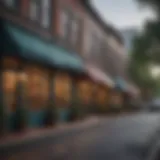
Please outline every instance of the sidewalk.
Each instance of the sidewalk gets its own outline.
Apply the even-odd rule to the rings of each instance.
[[[5,135],[2,137],[0,137],[0,149],[3,148],[3,149],[9,147],[14,147],[16,144],[16,146],[21,145],[26,143],[30,143],[34,141],[44,139],[48,137],[55,137],[60,135],[63,136],[63,132],[64,133],[72,131],[79,131],[83,129],[85,129],[96,126],[98,124],[99,120],[99,118],[95,116],[94,116],[87,118],[82,121],[73,122],[73,123],[58,124],[52,128],[46,128],[25,130],[24,132],[11,134],[7,135]]]

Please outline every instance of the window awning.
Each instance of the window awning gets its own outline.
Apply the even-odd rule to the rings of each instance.
[[[6,54],[18,55],[19,56],[26,59],[36,61],[42,63],[43,63],[52,67],[57,67],[67,69],[72,69],[76,71],[84,72],[84,67],[82,59],[77,55],[73,53],[69,53],[64,49],[61,48],[50,42],[45,41],[38,37],[32,35],[31,33],[21,29],[12,24],[8,22],[3,22],[3,25],[4,31],[0,33],[1,40],[3,40],[3,52]],[[5,30],[5,34],[3,33]]]
[[[88,73],[93,80],[98,82],[101,83],[102,83],[109,86],[110,87],[114,87],[114,83],[112,79],[105,73],[98,68],[97,68],[93,65],[88,64],[88,66],[86,63],[86,69]]]
[[[121,77],[117,77],[115,81],[115,85],[116,83],[115,88],[121,90],[125,92],[127,91],[127,85],[125,81],[125,79],[124,81]]]

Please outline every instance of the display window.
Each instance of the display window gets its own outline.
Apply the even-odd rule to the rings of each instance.
[[[72,81],[69,75],[64,73],[57,73],[54,80],[55,97],[56,104],[59,106],[62,106],[68,104],[71,100],[72,93],[71,95],[71,93]]]
[[[46,105],[48,98],[49,90],[49,86],[48,75],[46,70],[38,66],[28,66],[24,67],[24,73],[25,73],[27,78],[26,83],[27,96],[29,101],[29,107],[32,109],[40,109],[46,106],[47,104]]]
[[[16,108],[15,100],[16,96],[15,93],[16,95],[16,90],[17,76],[17,72],[12,70],[4,70],[2,73],[2,79],[3,87],[4,97],[4,101],[7,107],[7,111],[10,112],[14,112]]]
[[[79,81],[78,84],[78,96],[81,102],[82,100],[83,103],[87,103],[87,104],[91,102],[92,98],[92,90],[93,92],[92,88],[93,90],[91,83],[86,80],[82,80],[84,81]]]

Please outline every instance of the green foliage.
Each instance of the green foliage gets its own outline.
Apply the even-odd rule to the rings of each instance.
[[[135,0],[143,7],[148,7],[152,8],[157,16],[157,19],[148,21],[145,24],[143,32],[137,36],[134,40],[134,45],[133,45],[131,61],[129,69],[132,79],[139,85],[141,89],[151,89],[156,90],[159,83],[160,82],[154,79],[153,78],[150,72],[151,63],[152,64],[160,64],[160,38],[160,1],[158,0]]]
[[[144,6],[147,7],[154,9],[152,10],[154,11],[159,14],[157,15],[160,15],[160,1],[158,0],[136,0],[138,3],[144,7]]]
[[[131,61],[130,65],[129,70],[130,75],[135,82],[142,88],[147,88],[145,87],[152,88],[155,86],[155,82],[150,72],[150,68],[151,64],[158,63],[160,62],[160,57],[158,53],[158,49],[155,50],[156,47],[155,46],[156,43],[152,43],[154,42],[158,42],[158,40],[154,38],[157,33],[153,33],[156,31],[153,32],[152,29],[154,26],[157,30],[158,28],[155,27],[155,23],[151,22],[149,24],[148,22],[145,29],[142,33],[135,37],[132,52],[131,57]],[[159,32],[158,30],[157,32]]]
[[[151,60],[156,63],[160,63],[160,53],[159,55],[160,49],[159,45],[160,43],[160,11],[160,1],[158,0],[135,0],[144,7],[146,6],[152,8],[153,11],[154,9],[156,16],[157,14],[157,19],[150,21],[148,21],[144,27],[144,31],[142,37],[141,35],[141,40],[142,40],[146,49],[143,50],[144,54],[149,54],[150,58],[149,56],[150,60]]]
[[[142,33],[135,37],[133,46],[132,53],[131,61],[129,71],[130,69],[130,74],[132,78],[139,86],[144,87],[154,88],[155,86],[155,81],[152,76],[150,72],[150,68],[151,64],[159,64],[160,62],[160,53],[159,55],[160,49],[159,45],[160,43],[160,29],[159,31],[160,25],[160,21],[156,20],[148,21],[145,26],[143,31]]]

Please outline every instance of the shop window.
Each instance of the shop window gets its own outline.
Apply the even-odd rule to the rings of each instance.
[[[15,92],[16,94],[16,87],[17,79],[17,75],[16,71],[8,70],[4,71],[3,71],[2,77],[3,81],[3,86],[4,96],[5,104],[7,105],[7,109],[5,109],[9,112],[14,112],[16,108],[15,103],[16,97]]]
[[[62,106],[68,104],[70,102],[71,98],[71,81],[70,77],[66,75],[60,74],[61,75],[57,75],[55,79],[55,91],[56,101],[57,105],[61,106],[62,104]]]
[[[107,103],[107,91],[105,89],[101,88],[100,87],[97,95],[98,104],[103,105]]]
[[[85,81],[81,81],[80,83],[79,81],[78,88],[78,92],[79,90],[78,95],[80,99],[80,101],[82,101],[84,103],[90,103],[92,99],[92,88],[90,84],[91,83],[89,83]]]
[[[18,73],[18,78],[17,76],[18,80],[17,81],[21,83],[23,88],[23,93],[25,97],[27,97],[27,88],[28,76],[24,71],[23,69],[22,71]],[[26,100],[27,100],[28,99],[26,99]]]
[[[27,83],[27,95],[28,95],[31,108],[32,109],[40,109],[46,106],[47,105],[46,103],[48,96],[48,80],[46,76],[45,77],[46,71],[38,67],[35,66],[25,67],[25,73],[26,73],[28,78]]]

